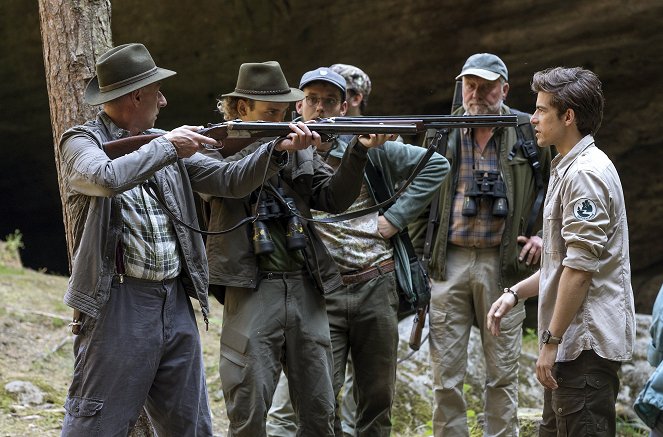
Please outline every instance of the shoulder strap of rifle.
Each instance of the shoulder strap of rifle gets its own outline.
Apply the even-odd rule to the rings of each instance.
[[[386,184],[385,178],[383,176],[381,169],[374,165],[371,159],[369,159],[365,168],[365,173],[378,203],[382,203],[393,198]],[[417,257],[406,226],[399,234],[400,237],[409,259],[412,260]],[[393,200],[385,205],[384,208],[388,208],[394,203]]]
[[[439,207],[440,189],[438,189],[431,200],[429,216],[427,223],[426,233],[422,255],[422,265],[428,272],[429,263],[431,259],[432,244],[439,222]],[[439,129],[431,139],[431,144],[437,152],[443,156],[446,156],[447,144],[449,133],[449,129]]]
[[[518,118],[516,131],[518,140],[510,152],[508,158],[510,161],[516,154],[519,147],[522,150],[524,155],[527,159],[533,171],[537,190],[537,196],[532,206],[525,233],[527,237],[531,237],[540,210],[545,196],[542,169],[539,159],[534,131],[530,121],[530,115],[517,110],[511,109],[512,113],[517,115]]]

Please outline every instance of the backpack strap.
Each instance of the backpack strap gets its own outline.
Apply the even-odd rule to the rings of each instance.
[[[527,159],[533,171],[538,192],[532,207],[525,232],[525,236],[531,237],[540,210],[543,204],[545,193],[543,179],[542,169],[538,154],[534,130],[530,122],[530,115],[517,110],[511,109],[511,112],[517,116],[517,125],[516,132],[518,140],[509,153],[508,158],[511,161],[517,153],[518,149],[522,150],[523,154]]]

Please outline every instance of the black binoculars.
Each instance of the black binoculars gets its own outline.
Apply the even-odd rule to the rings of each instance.
[[[253,223],[253,235],[254,253],[257,255],[265,255],[273,253],[275,248],[267,223],[269,220],[280,219],[286,219],[286,248],[289,250],[298,250],[306,247],[306,238],[301,221],[295,214],[297,211],[295,203],[293,199],[285,195],[282,188],[278,188],[279,196],[285,201],[286,205],[284,205],[272,195],[266,192],[261,193],[256,209],[257,214],[257,218]]]
[[[468,217],[472,217],[477,215],[477,200],[482,199],[493,202],[492,207],[492,215],[498,217],[506,217],[508,213],[508,208],[505,184],[500,175],[499,171],[475,170],[473,176],[473,180],[471,188],[465,192],[462,211],[462,215]]]

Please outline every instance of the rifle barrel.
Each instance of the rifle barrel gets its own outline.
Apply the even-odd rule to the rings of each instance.
[[[415,134],[422,129],[422,125],[416,120],[403,120],[396,123],[386,123],[384,124],[375,122],[369,123],[364,121],[358,122],[353,121],[340,123],[328,121],[325,119],[315,123],[307,123],[307,127],[312,131],[328,135],[337,134],[341,135],[348,134],[353,134],[357,135],[374,133],[378,134],[382,133],[405,134]],[[230,121],[225,124],[228,130],[228,137],[259,137],[261,133],[270,133],[270,136],[286,135],[292,132],[287,122],[252,122]]]
[[[331,120],[338,123],[345,123],[349,122],[356,123],[410,123],[408,122],[420,123],[427,129],[458,128],[487,127],[517,127],[517,115],[469,115],[463,116],[441,115],[391,115],[389,116],[373,116],[351,117],[335,117]]]

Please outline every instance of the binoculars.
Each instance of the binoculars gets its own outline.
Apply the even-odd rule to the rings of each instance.
[[[471,188],[465,192],[462,211],[462,215],[468,217],[472,217],[477,215],[477,200],[484,199],[493,202],[492,207],[492,215],[498,217],[506,217],[508,213],[508,208],[505,184],[500,175],[499,171],[475,170],[473,176],[473,180]]]
[[[275,246],[270,233],[267,222],[271,220],[280,219],[285,219],[286,223],[286,248],[291,251],[306,248],[306,238],[301,221],[293,212],[297,212],[297,208],[293,199],[285,195],[282,188],[277,188],[281,197],[287,205],[282,205],[275,197],[265,192],[261,193],[256,209],[257,217],[253,224],[253,235],[254,253],[257,255],[266,255],[274,252]]]

